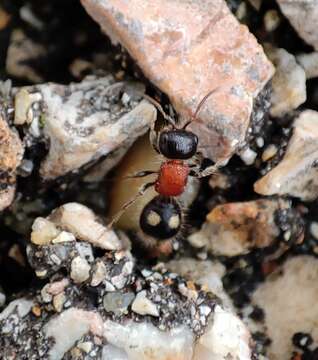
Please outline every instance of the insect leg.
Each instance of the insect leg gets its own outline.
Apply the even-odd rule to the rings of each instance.
[[[159,173],[157,171],[149,170],[143,170],[145,171],[140,171],[136,172],[131,175],[126,176],[125,178],[130,179],[135,178],[139,178],[144,177],[155,174]]]
[[[114,223],[116,223],[125,211],[128,208],[140,197],[145,193],[147,189],[151,188],[155,183],[153,182],[149,183],[147,183],[142,185],[137,193],[133,198],[126,202],[118,212],[118,213],[113,216],[110,222],[107,226],[110,228],[112,227]]]

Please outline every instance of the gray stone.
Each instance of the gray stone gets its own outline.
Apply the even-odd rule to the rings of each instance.
[[[107,312],[112,312],[116,315],[120,315],[127,312],[127,307],[131,304],[135,297],[135,294],[131,292],[123,293],[125,292],[112,292],[106,294],[103,299],[103,303],[104,307]]]

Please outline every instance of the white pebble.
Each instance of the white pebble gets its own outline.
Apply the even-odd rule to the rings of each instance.
[[[149,315],[157,317],[159,316],[159,312],[156,305],[150,300],[146,297],[146,291],[144,290],[140,292],[139,292],[136,297],[133,303],[132,304],[132,310],[136,313],[140,314],[141,315]]]
[[[240,154],[240,156],[243,162],[247,165],[252,165],[254,162],[257,156],[257,153],[251,149],[249,148],[245,148]]]
[[[74,282],[77,283],[81,283],[85,281],[89,278],[90,269],[90,265],[88,264],[87,260],[82,258],[79,255],[72,260],[71,265],[71,271],[70,275]]]

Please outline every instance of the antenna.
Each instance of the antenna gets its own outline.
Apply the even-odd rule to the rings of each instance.
[[[188,122],[184,125],[183,129],[187,129],[185,128],[195,119],[202,108],[202,107],[208,98],[220,88],[218,87],[216,87],[216,88],[208,92],[203,98],[198,105],[194,114]]]
[[[156,100],[145,94],[144,93],[143,97],[155,106],[162,115],[164,119],[168,122],[174,127],[175,127],[175,122],[172,117],[166,114],[159,102],[156,101]]]

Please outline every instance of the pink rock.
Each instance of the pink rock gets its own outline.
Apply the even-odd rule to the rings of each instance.
[[[318,13],[318,2],[315,0],[277,0],[278,3],[283,13],[287,18],[300,36],[309,44],[313,46],[318,51],[318,29],[317,25]]]
[[[195,0],[187,1],[165,0],[148,2],[141,0],[130,1],[118,0],[81,0],[87,10],[114,42],[120,42],[137,62],[147,77],[164,92],[168,95],[177,112],[184,118],[189,118],[194,112],[200,100],[211,90],[216,89],[215,93],[208,99],[197,120],[191,124],[191,129],[199,135],[203,153],[214,160],[228,158],[244,140],[252,109],[253,100],[273,74],[273,67],[264,54],[263,50],[246,26],[240,25],[228,8],[224,0]]]
[[[0,170],[1,176],[0,183],[1,187],[0,196],[0,211],[1,211],[10,205],[13,201],[15,192],[16,172],[17,167],[19,166],[22,159],[23,153],[23,146],[17,132],[11,130],[5,118],[5,111],[4,112],[0,105]]]

